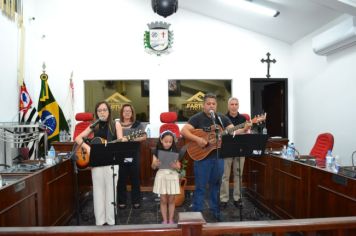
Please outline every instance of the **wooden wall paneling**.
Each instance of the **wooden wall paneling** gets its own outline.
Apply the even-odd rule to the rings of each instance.
[[[270,177],[269,167],[270,163],[267,158],[268,157],[262,157],[258,158],[247,158],[248,162],[249,162],[248,167],[248,188],[252,194],[253,198],[256,200],[260,201],[265,204],[267,204],[269,200],[269,195],[270,193],[268,187],[269,187]]]
[[[303,218],[307,216],[308,181],[309,177],[308,167],[291,161],[287,160],[281,158],[273,157],[274,164],[273,175],[273,185],[272,183],[273,194],[272,198],[273,200],[273,204],[272,206],[279,215],[283,216],[283,218]]]
[[[141,186],[144,190],[151,191],[152,189],[153,184],[154,180],[155,172],[151,167],[152,155],[152,151],[153,149],[156,145],[156,140],[158,139],[151,138],[147,138],[145,141],[141,142],[140,155],[140,182]]]
[[[80,197],[81,200],[86,196],[88,192],[92,190],[92,186],[91,169],[89,166],[88,168],[82,169],[78,169],[78,182]],[[57,152],[71,152],[73,148],[74,142],[52,142],[52,144]],[[74,177],[75,175],[73,171]]]
[[[26,178],[24,174],[24,178],[17,183],[4,187],[0,192],[0,226],[36,226],[40,225],[38,212],[39,212],[38,206],[39,206],[38,188],[36,184],[36,179],[30,177]],[[2,174],[4,179],[6,175]]]
[[[335,174],[321,169],[313,168],[311,172],[310,203],[310,217],[328,217],[351,216],[356,216],[356,179],[353,179]]]
[[[51,168],[46,169],[43,174],[44,178],[43,186],[44,190],[44,201],[43,199],[44,207],[45,225],[62,225],[69,220],[73,212],[74,207],[74,202],[73,169],[70,160],[68,160],[60,165],[56,165]]]

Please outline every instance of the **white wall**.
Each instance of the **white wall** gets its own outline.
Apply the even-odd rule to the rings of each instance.
[[[18,108],[18,99],[19,89],[17,83],[17,60],[18,56],[17,47],[18,42],[17,41],[18,36],[17,25],[4,16],[0,12],[0,100],[2,105],[0,111],[0,122],[7,122],[12,121],[16,122],[18,118],[17,114]]]
[[[271,74],[275,77],[291,77],[291,46],[285,43],[208,18],[180,9],[173,15],[165,19],[152,12],[150,1],[134,0],[105,0],[100,1],[86,0],[31,0],[25,2],[26,18],[35,17],[35,21],[26,21],[27,36],[26,59],[26,78],[37,103],[40,86],[40,77],[42,62],[46,61],[50,88],[60,105],[64,103],[67,93],[68,81],[71,71],[74,71],[74,78],[76,98],[76,110],[81,112],[84,108],[83,80],[130,79],[150,79],[150,85],[150,106],[150,114],[153,135],[157,135],[159,124],[159,113],[168,110],[168,98],[165,93],[158,96],[169,79],[233,79],[232,91],[233,95],[239,97],[241,101],[241,111],[250,112],[250,90],[249,86],[251,77],[265,77],[267,66],[259,61],[269,52],[279,61],[271,66]],[[158,56],[148,54],[144,51],[143,42],[144,31],[148,30],[147,24],[153,21],[165,21],[171,24],[170,30],[174,31],[174,41],[171,55]],[[35,7],[26,9],[26,5]]]
[[[319,32],[315,32],[296,43],[293,47],[293,66],[294,122],[289,124],[294,127],[295,133],[293,137],[297,148],[303,153],[309,153],[313,145],[318,134],[326,132],[331,132],[334,136],[334,146],[333,153],[340,156],[343,165],[351,165],[351,153],[356,150],[356,139],[353,135],[356,130],[355,118],[356,114],[356,46],[352,47],[329,56],[319,56],[313,53],[312,48],[312,37]]]

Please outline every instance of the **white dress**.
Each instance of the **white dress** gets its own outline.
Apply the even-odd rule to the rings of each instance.
[[[153,188],[153,192],[157,194],[179,194],[180,192],[179,176],[177,172],[177,171],[169,169],[159,169],[156,174],[156,175]]]

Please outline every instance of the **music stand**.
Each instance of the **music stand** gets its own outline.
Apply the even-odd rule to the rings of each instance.
[[[115,178],[116,174],[114,170],[114,165],[119,165],[123,163],[125,157],[130,156],[136,156],[138,151],[140,147],[140,142],[114,142],[116,143],[98,144],[92,144],[91,147],[89,162],[89,166],[94,167],[107,166],[111,165],[113,173],[113,201],[112,203],[114,208],[115,226],[117,223],[117,219],[118,217],[116,203],[116,197],[115,190],[116,192],[115,183]]]
[[[240,195],[241,203],[239,204],[240,212],[240,221],[242,221],[242,194],[241,187],[242,183],[241,162],[240,157],[261,157],[264,153],[267,140],[269,136],[262,134],[242,134],[237,136],[226,135],[222,137],[221,154],[222,158],[239,157],[239,167]]]
[[[243,156],[248,157],[259,157],[263,155],[268,137],[267,135],[261,134],[243,134],[239,135],[234,135],[236,136],[226,135],[222,137],[221,153],[223,158],[232,157],[239,157]]]

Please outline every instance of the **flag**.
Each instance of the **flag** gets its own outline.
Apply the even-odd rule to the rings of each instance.
[[[63,111],[67,119],[67,121],[69,128],[70,137],[73,137],[74,131],[75,120],[74,107],[75,98],[74,95],[74,88],[73,77],[73,73],[72,71],[69,81],[68,93],[64,104]]]
[[[19,123],[27,123],[25,124],[32,123],[38,123],[40,119],[38,114],[36,108],[32,106],[32,100],[27,90],[26,86],[24,82],[23,81],[20,87],[19,110]],[[43,133],[39,133],[39,135],[38,140],[31,140],[29,141],[27,140],[19,143],[19,148],[26,148],[28,149],[28,153],[29,159],[34,160],[38,151],[39,145],[44,141],[43,138],[44,137]],[[17,132],[22,132],[26,133],[30,132],[34,132],[33,128],[22,128],[21,130],[17,130]]]
[[[32,105],[32,100],[29,94],[28,94],[26,86],[24,82],[23,82],[20,88],[20,96],[19,109],[20,113],[23,113],[23,115],[26,115],[27,112]]]
[[[49,76],[43,72],[40,77],[41,79],[41,88],[38,105],[37,109],[43,125],[46,127],[48,135],[48,142],[57,141],[59,140],[59,133],[62,129],[68,131],[68,125],[63,113],[61,109],[56,101],[53,96],[47,82]]]

